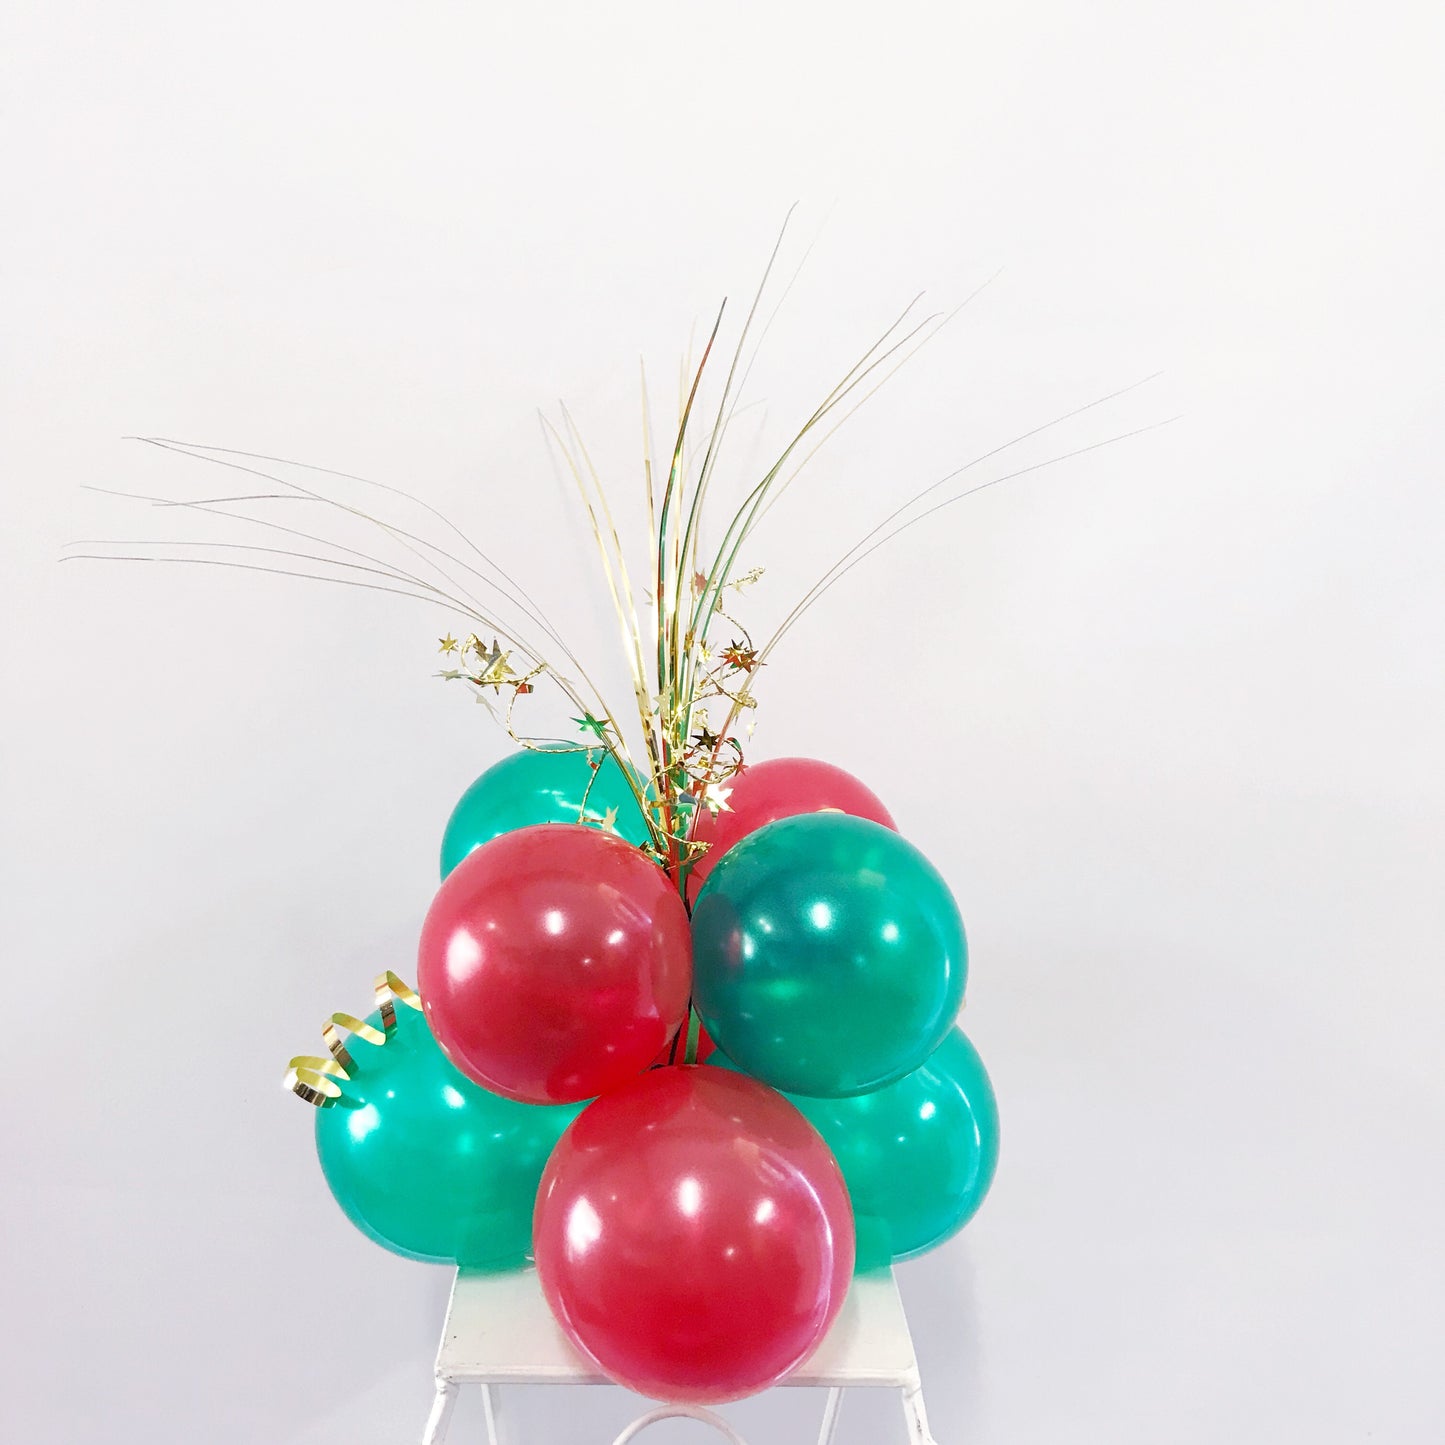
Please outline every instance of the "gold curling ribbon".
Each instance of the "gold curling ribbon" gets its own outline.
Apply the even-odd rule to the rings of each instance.
[[[376,977],[374,984],[375,1003],[382,1019],[382,1030],[344,1011],[333,1013],[323,1026],[322,1034],[330,1056],[295,1056],[289,1061],[283,1085],[300,1098],[317,1107],[324,1107],[341,1097],[342,1091],[336,1079],[349,1080],[356,1065],[342,1032],[376,1046],[384,1045],[396,1027],[396,1006],[398,1002],[420,1012],[422,1005],[418,994],[389,969]]]
[[[377,976],[374,985],[375,1001],[382,1016],[384,1028],[390,1033],[395,1027],[395,1003],[400,1002],[417,1011],[421,1011],[422,1003],[419,995],[394,973],[388,970]]]

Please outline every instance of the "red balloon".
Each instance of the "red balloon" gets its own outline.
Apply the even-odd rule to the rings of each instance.
[[[776,1383],[812,1353],[841,1308],[851,1278],[855,1248],[853,1213],[839,1167],[819,1134],[783,1096],[747,1076],[706,1066],[653,1070],[587,1107],[563,1135],[544,1172],[534,1219],[534,1247],[542,1288],[560,1325],[608,1377],[641,1393],[670,1402],[713,1403],[740,1398]]]
[[[727,850],[744,837],[771,822],[794,815],[830,809],[875,821],[897,831],[892,816],[874,793],[845,770],[821,761],[804,758],[779,758],[745,766],[733,778],[728,810],[715,814],[699,807],[692,831],[693,839],[710,845],[689,872],[688,899],[694,899],[713,866]]]
[[[543,824],[500,835],[469,855],[446,877],[427,914],[419,946],[418,987],[433,1033],[452,1062],[468,1077],[493,1092],[524,1102],[556,1104],[582,1101],[614,1088],[644,1070],[682,1025],[691,984],[691,943],[687,910],[666,874],[634,847],[615,835],[584,825]]]

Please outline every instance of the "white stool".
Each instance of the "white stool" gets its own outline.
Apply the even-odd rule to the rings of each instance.
[[[436,1393],[422,1445],[441,1445],[461,1385],[481,1385],[490,1445],[499,1445],[499,1386],[522,1384],[607,1384],[607,1380],[567,1341],[545,1303],[535,1270],[499,1274],[456,1273],[436,1363]],[[850,1387],[887,1387],[899,1390],[910,1445],[936,1445],[928,1429],[914,1346],[892,1272],[880,1272],[857,1276],[835,1324],[814,1354],[782,1384],[827,1389],[818,1445],[831,1445],[844,1389]],[[612,1444],[623,1445],[657,1420],[680,1416],[701,1420],[716,1429],[733,1445],[745,1445],[734,1429],[716,1413],[695,1406],[663,1405],[635,1419]]]

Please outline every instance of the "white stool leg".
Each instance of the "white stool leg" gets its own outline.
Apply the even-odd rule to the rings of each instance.
[[[901,1388],[901,1393],[903,1410],[909,1434],[910,1445],[938,1445],[929,1430],[923,1398],[921,1383],[915,1380],[912,1384]]]
[[[436,1391],[421,1445],[441,1445],[446,1435],[451,1415],[454,1409],[459,1388],[456,1382],[438,1377],[436,1381]]]
[[[832,1387],[828,1392],[817,1445],[832,1445],[836,1434],[837,1422],[841,1406],[843,1392],[841,1387]]]
[[[482,1385],[484,1411],[489,1445],[500,1445],[500,1421],[501,1409],[498,1388],[490,1383]]]

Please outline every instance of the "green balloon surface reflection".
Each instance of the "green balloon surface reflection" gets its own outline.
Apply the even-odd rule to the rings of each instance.
[[[649,837],[643,815],[620,761],[602,749],[558,748],[520,750],[487,769],[462,795],[447,824],[441,848],[441,876],[446,877],[469,852],[496,837],[524,827],[547,823],[602,822],[611,809],[617,809],[612,830],[632,844],[645,844]],[[601,761],[595,773],[591,763]]]
[[[520,1268],[530,1253],[532,1215],[541,1174],[554,1145],[584,1105],[538,1106],[517,1103],[492,1094],[461,1075],[443,1055],[421,1013],[402,1004],[396,1009],[396,1027],[383,1045],[356,1036],[347,1045],[354,1061],[349,1080],[338,1080],[343,1096],[316,1111],[316,1147],[326,1181],[342,1210],[363,1233],[392,1252],[415,1259],[490,1269]],[[382,1016],[376,1012],[366,1021],[379,1030]]]
[[[920,1067],[948,1035],[962,1002],[967,968],[966,940],[958,909],[943,879],[915,847],[876,822],[839,813],[813,813],[772,822],[738,842],[719,860],[698,897],[693,916],[695,1004],[711,1037],[744,1071],[785,1092],[827,1097],[866,1094]]]
[[[963,1032],[955,1028],[923,1066],[895,1083],[870,1094],[833,1100],[788,1095],[824,1138],[840,1164],[857,1219],[858,1269],[878,1268],[931,1250],[955,1234],[974,1216],[986,1196],[996,1172],[1000,1134],[996,1097],[981,1058]]]

